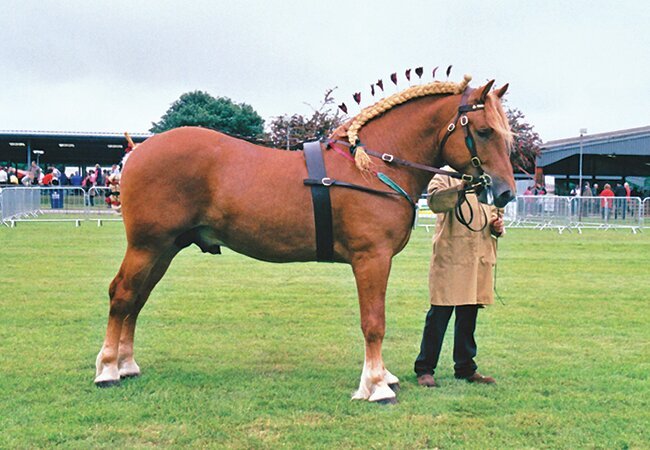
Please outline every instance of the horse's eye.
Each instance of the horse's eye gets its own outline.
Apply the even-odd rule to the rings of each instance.
[[[490,137],[493,131],[493,129],[491,128],[482,128],[478,130],[477,129],[477,133],[480,138],[486,139]]]

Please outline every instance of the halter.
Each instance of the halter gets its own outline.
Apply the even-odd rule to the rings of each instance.
[[[463,174],[459,177],[471,186],[471,189],[479,188],[482,189],[492,186],[492,179],[482,168],[482,162],[478,156],[474,137],[469,127],[469,118],[466,113],[482,110],[486,107],[484,103],[474,104],[467,104],[467,99],[471,91],[468,86],[463,93],[458,111],[454,120],[448,125],[447,130],[439,146],[439,153],[442,154],[445,145],[451,135],[457,128],[457,122],[462,127],[465,137],[465,144],[471,156],[470,164],[478,170],[479,174],[475,183],[475,177],[469,174]]]
[[[469,211],[469,220],[465,215],[462,209],[462,205],[467,202],[466,193],[473,190],[477,195],[485,188],[488,199],[488,203],[492,203],[492,192],[490,188],[492,184],[492,180],[489,174],[485,173],[482,167],[482,162],[478,156],[474,137],[469,127],[469,119],[467,113],[485,109],[485,103],[471,104],[467,104],[467,99],[471,91],[468,86],[463,93],[458,111],[454,120],[448,125],[447,130],[439,146],[439,153],[442,154],[444,146],[457,127],[458,122],[463,129],[465,144],[470,154],[472,166],[476,168],[479,174],[475,183],[474,176],[467,174],[462,174],[460,178],[468,184],[459,196],[454,212],[456,217],[459,222],[470,230],[475,232],[482,231],[487,225],[488,222],[486,212],[482,209],[484,221],[481,227],[476,229],[471,226],[474,216],[474,212],[470,206]]]

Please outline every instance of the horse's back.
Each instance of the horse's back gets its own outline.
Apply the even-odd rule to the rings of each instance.
[[[311,216],[309,192],[301,182],[307,175],[302,152],[290,152],[266,148],[207,129],[192,127],[182,127],[152,137],[136,148],[125,165],[122,182],[123,215],[129,241],[133,245],[160,245],[178,241],[179,237],[194,230],[240,252],[263,259],[310,259],[314,231]]]

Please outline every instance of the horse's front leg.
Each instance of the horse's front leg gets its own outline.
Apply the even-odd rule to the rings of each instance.
[[[392,255],[365,255],[355,258],[352,265],[357,285],[360,306],[361,326],[365,340],[365,359],[358,390],[353,395],[352,399],[365,399],[372,402],[389,403],[396,403],[395,391],[399,384],[399,380],[384,368],[381,349],[385,330],[385,298],[387,282],[390,270]]]

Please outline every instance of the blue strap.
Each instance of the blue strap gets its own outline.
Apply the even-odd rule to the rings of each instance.
[[[379,172],[377,174],[378,179],[381,181],[400,195],[407,199],[413,208],[413,213],[412,224],[411,226],[415,229],[416,220],[418,208],[418,203],[414,202],[405,190],[389,177],[383,173]]]
[[[415,204],[410,197],[406,191],[402,188],[394,181],[383,173],[379,172],[376,174],[380,181],[381,181],[395,191],[407,199],[411,204]]]

